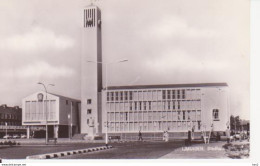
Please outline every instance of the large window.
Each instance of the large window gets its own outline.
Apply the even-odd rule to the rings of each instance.
[[[131,90],[129,93],[129,100],[133,100],[133,92]]]
[[[132,102],[130,102],[129,105],[129,110],[133,110],[132,107]]]
[[[26,109],[25,114],[25,120],[29,120],[30,116],[30,102],[28,101],[26,101],[25,106],[25,111]]]
[[[172,90],[172,99],[175,99],[175,90]]]
[[[167,99],[171,99],[171,91],[169,90],[167,90]]]
[[[118,101],[118,92],[115,92],[115,100]]]
[[[166,99],[166,91],[164,89],[162,92],[162,99]]]
[[[107,94],[107,100],[108,102],[110,98],[109,97],[109,92],[105,93]]]
[[[178,111],[177,120],[180,121],[180,113],[182,112]]]
[[[126,101],[127,99],[128,101],[128,92],[126,90],[124,93],[125,97],[124,95]]]
[[[151,110],[151,101],[148,102],[149,106],[149,110]]]
[[[182,93],[182,98],[185,99],[185,90],[183,88]]]
[[[197,117],[197,121],[200,121],[201,119],[201,111],[199,110],[198,109],[196,113]]]
[[[114,92],[110,92],[111,96],[111,101],[114,101]]]
[[[187,111],[187,120],[191,120],[191,116],[190,111]]]
[[[56,120],[56,101],[55,100],[51,100],[50,103],[50,111],[49,109],[50,115],[50,120]]]
[[[120,92],[120,100],[123,101],[123,92]]]

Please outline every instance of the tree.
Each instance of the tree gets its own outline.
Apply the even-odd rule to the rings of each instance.
[[[231,115],[230,118],[230,129],[236,132],[237,131],[241,130],[241,120],[239,116],[235,116]]]

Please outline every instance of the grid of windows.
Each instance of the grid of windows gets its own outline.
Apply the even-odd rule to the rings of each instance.
[[[43,101],[26,101],[25,104],[25,121],[37,120],[37,121],[41,120],[44,121],[46,120],[46,116],[48,119],[49,120],[56,120],[56,101],[54,100],[45,100]],[[47,112],[47,116],[46,115]]]
[[[173,130],[181,131],[186,129],[192,125],[188,123],[194,123],[197,129],[199,128],[198,121],[201,121],[201,101],[199,93],[200,93],[200,90],[194,89],[169,89],[165,90],[146,90],[122,91],[118,90],[114,91],[110,90],[107,94],[107,105],[108,111],[107,115],[108,119],[108,132],[137,131],[141,130],[143,131],[166,130],[166,129]]]
[[[106,93],[107,102],[123,101],[142,100],[140,101],[157,100],[176,100],[174,99],[182,100],[187,98],[187,95],[190,95],[190,91],[192,91],[192,93],[196,93],[196,89],[178,89],[176,90],[156,90],[150,91],[152,90],[134,91],[111,91]],[[196,98],[195,96],[194,100]]]
[[[9,126],[16,126],[21,125],[21,110],[18,108],[14,107],[10,108],[11,107],[4,107],[6,108],[1,108],[0,113],[1,111],[0,116],[0,125],[5,125],[7,124]],[[17,110],[19,111],[16,111]]]

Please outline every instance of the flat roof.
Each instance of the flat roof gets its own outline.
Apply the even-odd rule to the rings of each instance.
[[[158,88],[156,89],[171,88],[186,88],[207,87],[213,87],[224,86],[228,86],[228,84],[226,83],[194,83],[190,84],[168,84],[152,85],[140,85],[118,86],[110,86],[109,85],[108,90],[127,89],[153,89]]]

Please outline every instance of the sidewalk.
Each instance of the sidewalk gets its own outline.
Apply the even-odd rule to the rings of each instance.
[[[33,138],[31,139],[6,139],[8,140],[4,139],[0,139],[0,142],[9,141],[13,141],[18,142],[22,145],[45,145],[45,139],[43,138]],[[85,140],[71,139],[71,140],[67,138],[58,138],[57,143],[58,144],[67,144],[84,143],[103,143],[106,141],[102,140],[97,140],[89,141]],[[48,144],[53,145],[54,143],[53,139],[52,141],[49,141]]]
[[[191,146],[182,147],[177,149],[176,149],[170,153],[161,157],[160,159],[226,159],[228,158],[226,154],[225,149],[221,147],[227,142],[212,142],[214,143],[206,144],[195,144]]]

